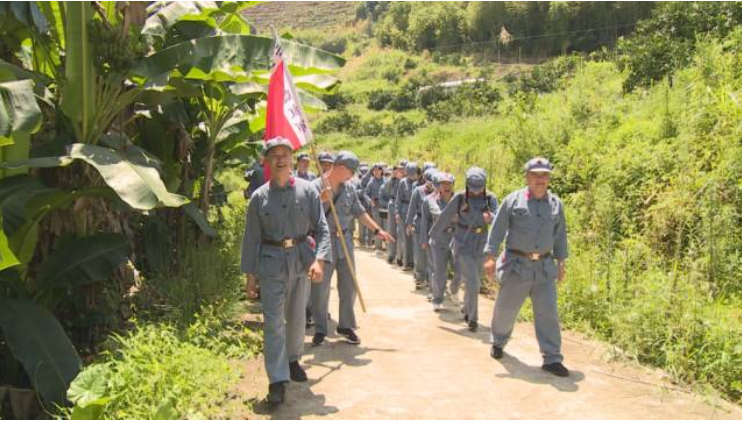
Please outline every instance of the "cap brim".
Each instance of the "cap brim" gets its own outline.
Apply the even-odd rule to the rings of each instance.
[[[553,170],[543,168],[540,168],[536,169],[531,169],[526,172],[543,173],[551,173],[552,171]]]

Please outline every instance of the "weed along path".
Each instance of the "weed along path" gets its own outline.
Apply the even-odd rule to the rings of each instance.
[[[573,371],[570,378],[558,378],[540,370],[541,359],[531,323],[519,323],[503,360],[497,361],[489,357],[488,328],[481,325],[477,333],[468,332],[457,307],[446,301],[443,313],[436,314],[423,294],[414,291],[411,275],[392,268],[368,251],[356,250],[358,273],[369,310],[365,315],[357,308],[361,346],[349,345],[334,333],[322,347],[311,347],[311,330],[307,331],[305,354],[302,363],[307,370],[309,383],[290,383],[285,404],[272,412],[256,403],[254,413],[244,414],[250,418],[270,418],[417,419],[548,418],[737,419],[742,418],[742,410],[720,400],[696,395],[668,382],[661,373],[632,363],[612,361],[606,345],[571,332],[563,332],[563,349],[566,365]],[[267,382],[260,358],[248,363],[239,394],[263,397],[267,390]],[[493,301],[480,297],[481,322],[488,323],[492,313]],[[332,315],[337,316],[337,293],[333,290]]]

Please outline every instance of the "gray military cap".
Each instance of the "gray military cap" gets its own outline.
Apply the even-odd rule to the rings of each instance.
[[[353,153],[349,151],[342,151],[337,154],[334,163],[337,165],[342,165],[354,172],[357,170],[360,164],[358,157]]]
[[[297,155],[297,162],[303,160],[310,160],[310,157],[308,153],[307,153],[304,152]]]
[[[334,163],[335,159],[334,155],[328,152],[321,152],[318,156],[318,160],[322,163]]]
[[[553,167],[551,163],[545,158],[541,157],[535,157],[528,161],[525,165],[525,172],[546,172],[550,173],[553,171]]]
[[[423,165],[423,172],[424,172],[432,168],[436,168],[436,164],[432,162],[425,162]]]
[[[413,175],[417,174],[418,168],[418,167],[417,163],[413,162],[408,162],[405,167],[406,174],[409,176],[413,176]]]
[[[426,181],[434,182],[435,181],[435,177],[438,172],[438,170],[434,168],[427,168],[429,169],[425,170],[423,175]]]
[[[472,167],[467,170],[466,177],[466,181],[467,185],[471,190],[476,191],[480,191],[484,189],[486,185],[486,172],[484,169],[477,167]]]
[[[268,151],[276,147],[282,146],[287,148],[293,152],[293,146],[291,142],[287,139],[280,136],[273,138],[266,141],[263,151],[263,155],[267,155]]]
[[[439,172],[437,176],[437,181],[439,184],[444,182],[455,183],[455,178],[452,174],[443,172]]]

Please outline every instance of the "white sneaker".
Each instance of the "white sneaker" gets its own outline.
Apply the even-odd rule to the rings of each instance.
[[[440,312],[442,309],[442,304],[438,303],[435,303],[434,302],[433,307],[434,312]]]

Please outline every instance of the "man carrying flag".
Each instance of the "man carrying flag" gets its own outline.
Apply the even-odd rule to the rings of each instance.
[[[264,320],[264,349],[265,365],[270,384],[267,400],[272,405],[283,403],[285,396],[285,385],[289,380],[303,382],[308,378],[299,363],[303,349],[305,329],[305,311],[309,289],[308,277],[314,282],[322,282],[324,263],[332,258],[329,230],[318,191],[307,181],[292,175],[292,152],[311,141],[311,134],[277,41],[276,61],[269,83],[264,154],[266,164],[265,179],[270,181],[257,188],[251,196],[246,217],[246,228],[242,246],[241,269],[246,275],[246,291],[249,298],[256,299],[258,282]]]

